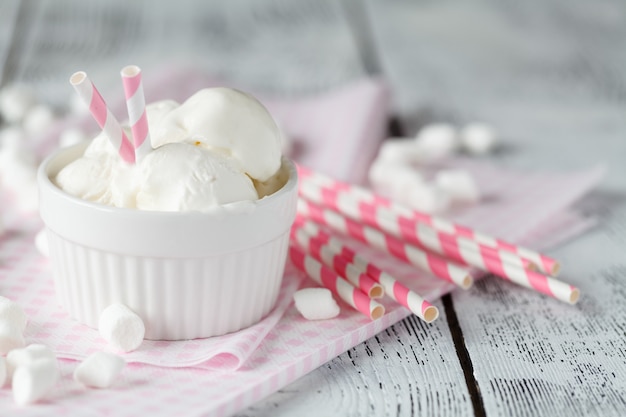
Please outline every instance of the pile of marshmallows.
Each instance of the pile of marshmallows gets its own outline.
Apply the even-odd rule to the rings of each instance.
[[[0,357],[0,386],[11,384],[14,400],[17,404],[24,405],[36,402],[46,396],[54,387],[59,377],[59,371],[56,357],[51,349],[41,344],[31,344],[26,346],[23,334],[28,321],[23,309],[16,303],[4,297],[0,297],[0,354],[5,355]],[[78,365],[74,372],[74,380],[88,387],[101,388],[109,387],[125,366],[125,360],[119,356],[106,352],[95,352]]]
[[[480,192],[474,179],[467,171],[456,169],[441,169],[428,181],[419,169],[432,166],[461,150],[471,155],[484,155],[489,153],[497,146],[497,135],[492,127],[483,123],[471,123],[459,131],[454,126],[442,123],[428,125],[422,128],[414,138],[395,138],[383,142],[378,154],[369,171],[369,180],[372,187],[377,193],[416,210],[431,214],[443,213],[455,204],[474,204],[480,200]]]
[[[5,356],[0,356],[0,386],[11,385],[15,403],[22,405],[27,405],[38,401],[52,391],[59,378],[59,371],[56,357],[52,350],[43,344],[34,344],[26,345],[23,334],[28,321],[23,309],[15,302],[0,296],[0,354]],[[100,333],[115,349],[127,352],[135,349],[142,343],[145,330],[142,320],[124,305],[116,304],[108,307],[102,312],[99,322]],[[89,356],[76,367],[73,374],[75,380],[86,387],[95,388],[106,388],[112,385],[127,363],[122,357],[110,352],[98,351]]]
[[[0,185],[14,195],[17,206],[23,212],[35,212],[38,207],[36,175],[37,167],[39,162],[34,151],[29,145],[30,139],[42,134],[57,121],[57,117],[51,107],[41,103],[37,98],[32,89],[25,85],[15,85],[7,86],[0,90]],[[85,133],[76,128],[70,128],[61,133],[58,144],[62,147],[77,143],[86,139]],[[70,102],[70,109],[71,113],[84,112],[84,106],[80,107]]]

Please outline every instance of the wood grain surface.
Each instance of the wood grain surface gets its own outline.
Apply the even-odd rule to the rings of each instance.
[[[105,90],[117,82],[117,70],[131,61],[149,69],[167,63],[195,64],[218,76],[257,91],[294,95],[329,89],[365,75],[384,76],[394,92],[394,114],[402,133],[412,135],[424,124],[438,120],[461,125],[475,120],[491,123],[502,133],[504,144],[492,163],[521,168],[566,170],[604,163],[610,170],[601,188],[579,203],[579,210],[600,220],[597,229],[550,252],[564,261],[564,276],[584,291],[579,305],[571,307],[494,278],[487,278],[469,292],[456,292],[437,303],[443,315],[429,326],[411,316],[237,415],[241,416],[625,416],[626,408],[626,4],[620,0],[531,2],[459,0],[439,1],[263,1],[201,2],[179,0],[166,6],[148,0],[103,2],[14,0],[0,2],[0,65],[3,85],[19,82],[31,83],[46,101],[58,107],[68,103],[67,77],[78,68],[87,69]]]

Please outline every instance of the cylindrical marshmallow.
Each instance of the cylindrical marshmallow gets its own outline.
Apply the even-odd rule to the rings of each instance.
[[[104,339],[115,348],[124,352],[129,352],[138,348],[144,339],[145,327],[141,318],[125,305],[121,304],[112,304],[103,310],[99,319],[99,332]]]
[[[309,320],[322,320],[336,317],[340,313],[340,309],[337,303],[334,299],[330,290],[325,288],[307,288],[296,291],[294,294],[295,307],[303,317]]]
[[[7,151],[13,154],[19,153],[24,150],[26,141],[25,138],[25,132],[20,127],[14,126],[9,126],[11,127],[6,127],[0,130],[0,149],[3,151]]]
[[[436,174],[435,181],[437,186],[447,192],[453,202],[474,203],[478,201],[480,197],[480,194],[476,183],[470,173],[464,170],[441,170]]]
[[[106,388],[112,385],[112,384],[126,365],[126,361],[121,357],[111,353],[105,352],[95,352],[84,360],[75,370],[73,376],[76,381],[88,387],[97,388]]]
[[[35,245],[39,252],[45,257],[49,257],[50,253],[49,251],[49,247],[47,237],[47,233],[45,228],[43,228],[43,229],[39,231],[35,237]]]
[[[17,303],[5,297],[0,296],[0,322],[4,322],[10,324],[18,329],[21,334],[24,330],[28,320],[26,315],[22,307]]]
[[[398,196],[398,201],[407,205],[416,210],[431,214],[441,213],[446,211],[450,205],[450,197],[447,192],[432,184],[417,184],[414,186],[406,189],[404,193]]]
[[[426,162],[435,161],[450,155],[458,148],[458,137],[456,129],[452,125],[440,123],[438,124],[432,124],[424,126],[418,133],[415,139],[416,152],[419,162]]]
[[[45,131],[54,121],[54,115],[50,107],[43,105],[36,105],[27,112],[22,123],[24,129],[27,134],[36,135]]]
[[[408,164],[415,162],[416,154],[416,148],[415,143],[413,140],[402,138],[396,138],[394,139],[390,139],[383,141],[379,149],[376,159],[378,161],[382,161],[395,164]]]
[[[497,135],[494,128],[489,125],[482,123],[471,123],[463,128],[461,132],[461,138],[460,138],[462,147],[469,153],[477,155],[483,155],[492,151],[497,145]]]
[[[373,188],[381,194],[394,198],[398,195],[404,193],[405,188],[414,186],[416,184],[420,184],[424,181],[422,176],[418,170],[408,165],[397,164],[381,161],[377,161],[370,167],[369,174],[369,180]]]
[[[13,375],[12,386],[14,401],[19,405],[26,405],[36,402],[45,396],[55,385],[59,377],[59,373],[56,361],[51,361],[48,359],[43,358],[35,360],[31,364],[20,366],[16,369]]]
[[[56,365],[56,357],[53,351],[47,346],[40,344],[31,344],[24,348],[11,350],[6,356],[7,374],[8,379],[11,379],[16,369],[22,366],[28,366],[41,359],[48,360]]]
[[[19,123],[24,118],[27,113],[36,103],[35,97],[31,89],[23,85],[14,85],[3,88],[0,92],[0,114],[4,120],[10,123]]]

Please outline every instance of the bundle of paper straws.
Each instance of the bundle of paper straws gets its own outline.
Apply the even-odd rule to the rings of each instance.
[[[384,315],[384,306],[375,300],[385,294],[428,323],[438,318],[438,310],[421,296],[348,246],[331,233],[336,232],[374,247],[439,278],[453,283],[466,290],[473,284],[476,271],[486,272],[571,304],[577,303],[580,293],[577,288],[554,278],[561,268],[556,260],[532,250],[475,232],[471,229],[434,216],[412,210],[383,198],[362,187],[341,182],[299,166],[299,189],[298,216],[291,233],[290,258],[294,265],[319,284],[331,290],[346,303],[373,320]]]

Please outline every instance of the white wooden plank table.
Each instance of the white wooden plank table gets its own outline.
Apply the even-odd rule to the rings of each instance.
[[[91,3],[75,1],[14,1],[0,3],[0,64],[3,85],[15,82],[31,82],[47,101],[59,105],[68,102],[67,76],[79,67],[96,74],[103,89],[116,82],[117,70],[131,61],[148,68],[168,59],[201,65],[212,73],[255,90],[292,95],[328,89],[364,75],[381,75],[388,79],[394,92],[395,133],[413,134],[421,125],[435,120],[461,124],[478,119],[492,123],[504,134],[506,146],[491,162],[526,169],[575,169],[603,161],[611,168],[605,183],[579,206],[586,213],[600,217],[599,228],[551,252],[565,263],[565,276],[584,291],[578,306],[567,306],[496,279],[487,279],[468,292],[456,292],[437,303],[443,315],[430,326],[409,317],[243,412],[239,416],[365,416],[369,415],[506,416],[626,416],[626,141],[626,5],[618,0],[537,2],[463,1],[420,2],[406,1],[265,1],[204,2],[177,1],[175,6],[161,7],[150,1]]]

